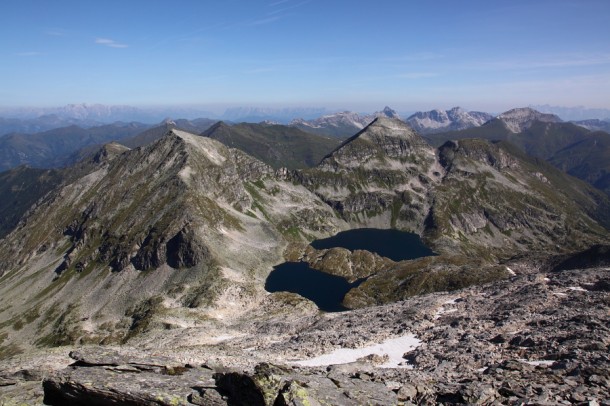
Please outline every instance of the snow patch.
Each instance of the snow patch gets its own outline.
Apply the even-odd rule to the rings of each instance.
[[[551,360],[531,360],[519,359],[520,362],[531,365],[536,366],[548,366],[552,365],[555,361]]]
[[[349,363],[354,362],[361,358],[372,354],[376,354],[382,356],[388,354],[389,360],[385,363],[380,365],[381,368],[412,368],[412,366],[407,365],[403,357],[404,354],[413,350],[419,346],[421,341],[411,334],[400,337],[388,339],[381,343],[355,349],[347,348],[339,348],[330,353],[306,360],[296,361],[291,363],[301,366],[324,366]]]
[[[458,298],[453,298],[443,302],[442,306],[438,309],[433,317],[433,320],[438,320],[443,315],[449,313],[457,312],[457,309],[446,309],[445,306],[451,306],[456,304]]]
[[[512,268],[506,267],[506,269],[509,273],[510,274],[513,276],[514,276],[518,275],[511,269]]]
[[[587,292],[587,290],[581,287],[568,287],[569,290],[576,291]]]
[[[236,336],[235,335],[231,335],[225,334],[226,335],[221,335],[214,337],[210,338],[213,340],[217,342],[221,342],[229,340],[236,338]]]
[[[188,181],[193,173],[193,171],[191,167],[189,166],[185,166],[178,174],[184,181]]]

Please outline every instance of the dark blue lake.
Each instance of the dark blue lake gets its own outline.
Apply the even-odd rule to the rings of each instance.
[[[333,312],[348,310],[341,304],[346,293],[364,281],[360,280],[350,284],[344,278],[312,269],[304,262],[287,262],[275,267],[266,280],[265,289],[269,292],[276,292],[285,291],[295,293],[313,301],[322,311]],[[317,249],[327,249],[335,247],[341,247],[351,250],[367,250],[396,261],[405,260],[434,255],[433,251],[424,245],[418,235],[396,230],[364,229],[356,229],[339,233],[333,237],[313,241],[310,245]]]
[[[341,232],[332,237],[313,241],[310,245],[316,249],[327,249],[335,247],[340,247],[348,249],[352,251],[357,250],[367,250],[396,261],[407,260],[434,255],[433,251],[423,244],[420,238],[417,234],[391,229],[386,230],[382,229],[362,228]]]
[[[310,268],[306,262],[287,262],[275,267],[268,277],[265,284],[265,289],[270,292],[278,292],[283,291],[296,293],[315,302],[319,309],[328,312],[335,312],[347,310],[341,303],[345,295],[351,288],[355,287],[363,281],[357,281],[351,284],[344,278],[326,273]]]

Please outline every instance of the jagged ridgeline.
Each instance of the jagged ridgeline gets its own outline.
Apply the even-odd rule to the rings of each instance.
[[[608,240],[608,198],[602,193],[536,159],[532,159],[507,144],[476,140],[451,141],[436,150],[403,122],[382,116],[332,151],[314,168],[299,170],[275,169],[239,150],[228,147],[215,140],[173,129],[153,144],[129,150],[117,150],[98,160],[90,160],[87,173],[51,192],[23,218],[15,230],[1,241],[0,326],[6,333],[1,344],[4,353],[17,352],[26,345],[55,345],[75,342],[120,343],[149,331],[186,327],[243,316],[259,308],[263,302],[302,303],[292,295],[266,294],[264,284],[274,265],[299,258],[316,262],[322,271],[343,275],[351,273],[343,267],[363,268],[356,261],[378,264],[366,271],[368,280],[349,291],[343,304],[351,308],[397,300],[427,291],[454,289],[507,276],[500,262],[517,255],[574,251]],[[306,245],[312,239],[332,236],[339,231],[360,227],[393,228],[418,233],[439,256],[396,262],[359,253],[338,255],[345,260],[335,261]]]
[[[608,200],[600,192],[541,161],[529,157],[509,144],[470,139],[449,142],[436,150],[405,124],[397,120],[379,118],[323,159],[318,167],[298,172],[299,181],[319,196],[353,226],[390,227],[412,231],[422,235],[431,246],[442,253],[484,254],[503,257],[519,251],[551,247],[558,242],[560,247],[573,247],[590,242],[606,234]]]

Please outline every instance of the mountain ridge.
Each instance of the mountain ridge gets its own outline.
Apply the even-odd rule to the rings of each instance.
[[[449,110],[433,110],[425,112],[418,112],[410,116],[405,120],[414,130],[423,135],[447,131],[452,131],[465,129],[480,126],[494,117],[490,114],[476,111],[471,111],[467,112],[459,107],[454,107]]]
[[[296,119],[292,120],[288,125],[296,127],[304,131],[317,134],[343,138],[351,136],[371,123],[376,117],[387,117],[400,119],[399,113],[387,106],[385,106],[383,110],[370,114],[363,115],[355,112],[347,111],[340,112],[322,116],[312,120]]]

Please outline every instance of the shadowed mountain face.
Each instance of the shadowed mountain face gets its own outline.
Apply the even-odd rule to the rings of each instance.
[[[200,118],[201,119],[189,120],[182,119],[174,120],[168,119],[163,121],[160,125],[155,126],[133,136],[124,138],[119,141],[121,144],[130,148],[134,148],[149,145],[161,138],[173,129],[178,129],[192,133],[198,134],[206,130],[216,123],[215,120]]]
[[[275,168],[286,167],[290,169],[304,168],[316,165],[325,155],[339,144],[339,140],[304,132],[296,128],[280,125],[255,124],[245,123],[230,126],[220,121],[201,135],[217,140],[230,147],[240,149],[245,152]]]
[[[50,192],[83,176],[95,171],[122,153],[128,151],[127,147],[114,143],[110,143],[102,146],[90,147],[80,150],[78,154],[71,157],[69,161],[79,161],[74,165],[68,168],[54,169],[41,169],[22,166],[0,173],[0,189],[2,197],[0,201],[0,239],[5,236],[16,227],[21,218],[35,205],[43,204],[41,200]]]
[[[609,209],[607,196],[506,144],[477,140],[453,141],[436,150],[404,123],[396,119],[380,118],[327,154],[316,167],[302,170],[276,170],[250,155],[209,138],[173,129],[149,146],[128,150],[115,145],[93,156],[89,170],[50,192],[0,244],[0,322],[5,330],[20,325],[4,345],[22,346],[73,343],[120,343],[177,323],[182,327],[237,319],[263,303],[285,303],[286,295],[268,297],[263,282],[274,266],[285,261],[301,260],[326,273],[369,278],[349,292],[344,303],[348,308],[384,303],[427,291],[446,290],[505,277],[497,262],[522,254],[574,251],[608,240]],[[418,233],[439,256],[398,263],[364,251],[316,250],[305,243],[349,228],[394,228]]]
[[[85,129],[74,125],[69,127],[60,128],[40,133],[30,134],[8,134],[0,138],[0,170],[7,170],[20,165],[28,165],[33,167],[46,168],[58,167],[72,163],[71,156],[79,149],[94,145],[98,145],[140,133],[149,126],[138,123],[118,123]]]
[[[2,238],[15,227],[21,218],[32,205],[47,193],[60,185],[63,179],[62,174],[60,170],[48,170],[32,168],[21,166],[12,170],[0,173],[0,195],[4,197],[0,201],[0,239]]]
[[[510,142],[532,156],[548,159],[557,151],[583,139],[589,134],[589,130],[571,123],[565,123],[554,120],[540,121],[537,114],[504,117],[500,115],[481,126],[459,131],[447,132],[427,135],[427,139],[434,145],[441,146],[445,141],[472,138],[484,139],[492,141],[502,140]]]
[[[610,134],[603,132],[595,132],[590,134],[583,140],[568,146],[556,152],[549,160],[550,163],[571,175],[588,182],[594,186],[610,195]]]

